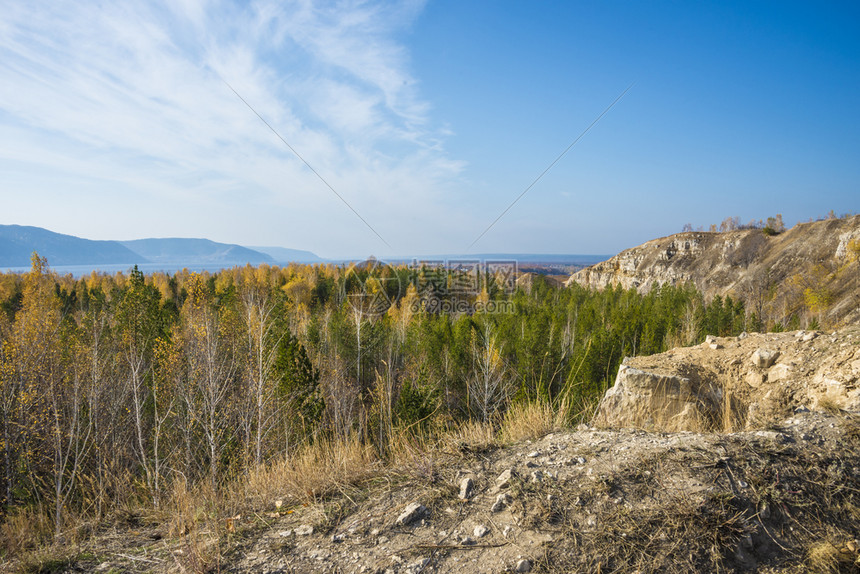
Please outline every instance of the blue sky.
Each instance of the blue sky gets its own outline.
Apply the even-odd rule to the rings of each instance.
[[[632,83],[633,87],[525,196],[472,247],[472,252],[611,253],[676,231],[688,222],[706,227],[736,214],[744,221],[782,213],[787,223],[860,209],[860,9],[856,3],[731,2],[511,2],[507,1],[349,2],[177,0],[166,3],[13,0],[4,4],[0,33],[0,222],[34,225],[87,238],[204,237],[223,242],[308,249],[327,257],[460,253]],[[387,246],[236,97],[227,82],[391,245]]]

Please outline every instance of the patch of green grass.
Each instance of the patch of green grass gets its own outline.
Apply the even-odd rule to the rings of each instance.
[[[19,572],[22,574],[52,574],[61,572],[74,564],[75,560],[70,556],[60,554],[52,555],[49,551],[30,554],[19,565]]]

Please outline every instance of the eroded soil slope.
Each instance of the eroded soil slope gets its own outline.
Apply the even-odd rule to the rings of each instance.
[[[557,433],[513,447],[416,460],[414,466],[314,505],[274,508],[236,519],[236,532],[220,542],[221,559],[203,564],[199,557],[205,533],[194,538],[159,538],[159,527],[138,530],[134,545],[126,533],[103,537],[93,550],[95,559],[77,563],[74,571],[193,571],[205,568],[230,572],[377,572],[400,573],[439,572],[490,573],[510,571],[555,572],[800,572],[829,565],[851,572],[858,557],[855,539],[860,535],[860,426],[854,414],[802,411],[770,429],[727,434],[659,433],[582,429],[575,432]]]

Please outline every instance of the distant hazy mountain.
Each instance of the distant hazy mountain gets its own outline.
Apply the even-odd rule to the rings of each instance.
[[[219,243],[206,239],[170,238],[144,239],[119,242],[124,246],[146,258],[153,263],[168,265],[207,265],[211,264],[226,265],[238,265],[268,263],[276,263],[272,257],[264,253],[237,245]]]
[[[40,256],[46,257],[50,266],[65,265],[106,264],[127,264],[146,263],[147,259],[117,241],[103,241],[83,239],[73,236],[56,233],[42,228],[16,225],[0,225],[0,267],[30,267],[32,253],[36,251]]]
[[[110,270],[108,266],[129,266],[137,264],[148,270],[180,269],[184,267],[215,270],[237,266],[267,264],[339,262],[358,261],[362,259],[326,260],[309,251],[278,247],[244,247],[239,245],[219,243],[206,239],[174,238],[153,238],[124,241],[95,241],[57,233],[42,228],[13,225],[0,225],[0,268],[13,267],[29,268],[31,255],[35,251],[47,259],[51,267],[76,266],[72,273],[87,273],[91,270]],[[386,262],[410,264],[414,261],[497,260],[516,260],[522,265],[528,263],[589,265],[605,259],[601,256],[588,255],[528,254],[495,254],[446,255],[386,258]]]
[[[277,247],[251,246],[250,249],[269,255],[278,263],[286,263],[290,262],[303,263],[314,263],[323,262],[324,260],[315,254],[309,251]]]
[[[169,238],[122,241],[95,241],[57,233],[42,228],[16,225],[0,225],[0,267],[29,267],[33,251],[46,258],[52,267],[65,266],[87,266],[93,269],[111,265],[130,265],[176,267],[210,267],[214,269],[249,264],[276,263],[277,258],[265,253],[237,245],[219,243],[205,239]],[[295,261],[320,260],[313,253],[283,248],[283,252],[301,254]]]

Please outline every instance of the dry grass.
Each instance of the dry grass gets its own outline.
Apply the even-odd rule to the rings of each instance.
[[[715,422],[715,428],[724,433],[732,433],[743,429],[746,424],[746,413],[748,409],[748,405],[746,405],[735,395],[730,387],[724,385],[723,390],[723,398],[719,415],[719,419]]]
[[[536,401],[516,403],[510,406],[497,424],[477,421],[467,421],[459,424],[443,438],[442,442],[475,451],[480,451],[524,440],[537,438],[566,427],[568,422],[573,420],[579,421],[584,413],[590,416],[596,405],[596,401],[579,404],[573,407],[566,401],[561,401],[556,409],[546,402]]]
[[[372,445],[362,444],[358,436],[345,439],[326,439],[300,448],[294,455],[276,462],[261,466],[254,470],[246,477],[239,479],[233,488],[233,492],[257,508],[265,508],[273,506],[276,500],[296,502],[312,502],[338,491],[346,485],[355,485],[380,473],[382,465]]]
[[[458,425],[446,435],[446,441],[456,448],[461,450],[465,449],[475,451],[480,451],[490,449],[498,445],[495,429],[492,424],[487,424],[477,421],[467,421]]]
[[[70,547],[54,545],[34,550],[25,554],[19,562],[15,564],[15,571],[24,574],[48,574],[58,572],[65,572],[75,562],[76,556]]]
[[[845,412],[840,404],[831,396],[823,395],[817,399],[815,406],[817,409],[832,414],[840,414]]]
[[[843,544],[836,544],[829,540],[822,540],[811,545],[808,549],[805,564],[810,572],[825,574],[835,573],[845,571],[858,571],[854,568],[860,568],[860,558],[857,554],[856,549],[852,550]]]
[[[438,470],[439,459],[445,450],[445,440],[432,435],[413,433],[407,430],[401,430],[393,436],[390,444],[387,463],[389,467],[401,470],[411,476],[435,480]]]
[[[493,449],[503,444],[541,436],[559,428],[563,417],[546,404],[530,403],[513,405],[501,420],[494,423],[467,421],[441,432],[415,432],[405,428],[393,434],[382,458],[374,446],[363,442],[358,436],[342,439],[327,439],[304,445],[288,457],[268,463],[227,481],[215,490],[207,480],[192,485],[179,473],[168,489],[159,509],[153,509],[143,500],[127,500],[125,507],[97,523],[103,525],[109,523],[126,526],[143,518],[149,527],[162,529],[165,535],[183,540],[183,550],[176,562],[180,570],[195,572],[217,567],[222,541],[228,539],[237,524],[248,524],[248,518],[300,504],[314,504],[349,492],[352,496],[369,481],[383,474],[436,481],[441,463],[452,455]],[[48,514],[22,509],[5,517],[0,526],[0,557],[20,557],[21,563],[40,564],[50,559],[53,534],[53,525]],[[75,531],[75,526],[69,524],[70,532]]]
[[[523,440],[541,437],[559,428],[559,418],[551,406],[544,402],[525,402],[511,405],[503,419],[499,433],[499,437],[503,443],[513,443]]]
[[[53,525],[46,514],[29,509],[18,509],[5,516],[0,524],[0,547],[4,556],[16,556],[22,553],[40,546],[51,540]]]
[[[195,531],[200,523],[206,521],[206,507],[210,507],[214,496],[210,489],[201,485],[191,489],[184,478],[177,478],[173,484],[168,502],[165,506],[165,512],[169,515],[168,532],[171,537],[183,536]]]
[[[206,481],[192,486],[180,477],[174,483],[168,500],[160,512],[166,525],[169,536],[182,539],[182,552],[174,556],[177,568],[184,572],[209,572],[219,570],[223,557],[223,553],[235,531],[237,524],[248,523],[247,518],[278,510],[285,511],[290,505],[315,503],[376,476],[383,468],[371,445],[362,444],[356,436],[345,440],[325,440],[303,446],[288,458],[258,467],[247,474],[236,478],[217,491]]]
[[[172,556],[176,567],[182,573],[201,573],[217,571],[221,561],[220,542],[222,533],[221,520],[224,513],[222,497],[212,489],[208,480],[191,488],[183,477],[179,477],[173,483],[168,500],[161,511],[169,536],[183,540],[180,550]]]
[[[844,413],[834,421],[843,428],[838,456],[787,445],[743,444],[730,437],[721,438],[721,459],[711,452],[679,450],[635,460],[626,472],[606,474],[596,481],[578,483],[515,481],[514,507],[524,526],[560,533],[536,565],[541,572],[600,571],[680,572],[745,571],[756,564],[781,567],[789,563],[813,572],[856,572],[858,556],[853,540],[860,511],[860,502],[853,462],[860,454],[860,428],[857,417]],[[384,461],[375,448],[356,439],[319,441],[305,446],[289,457],[235,478],[216,492],[205,484],[191,486],[177,479],[157,516],[162,521],[159,529],[181,547],[165,559],[180,572],[212,572],[232,561],[237,548],[258,535],[258,527],[299,504],[311,506],[304,516],[319,516],[320,533],[340,523],[379,488],[399,487],[422,490],[426,499],[447,500],[454,495],[447,477],[452,468],[451,458],[494,458],[481,452],[508,443],[541,436],[558,429],[562,415],[545,404],[513,405],[497,425],[466,422],[439,433],[394,432]],[[78,565],[82,560],[72,553],[72,545],[31,548],[50,539],[50,523],[25,513],[8,518],[2,530],[6,550],[28,548],[18,570],[36,572]],[[690,474],[710,487],[699,495],[679,494],[663,482],[668,478]]]

